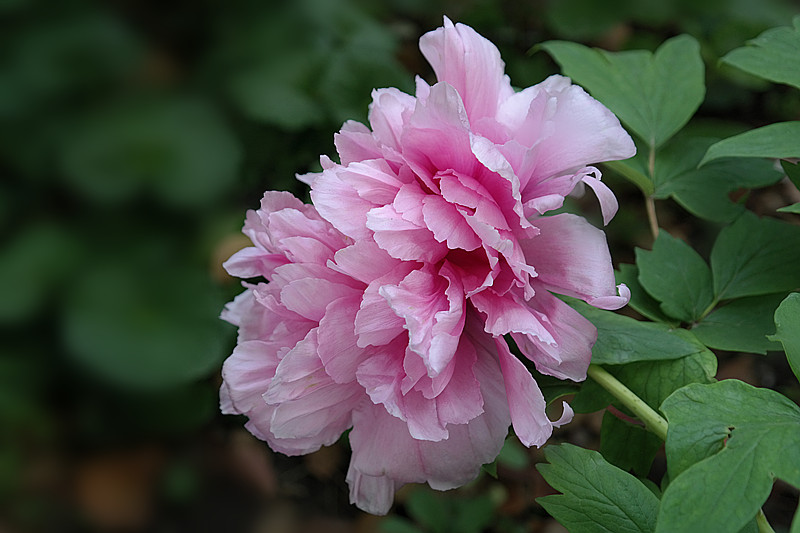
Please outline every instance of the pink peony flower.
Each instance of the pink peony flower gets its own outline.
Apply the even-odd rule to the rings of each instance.
[[[418,78],[415,97],[393,89],[375,90],[369,116],[370,127],[348,121],[335,139],[341,165],[322,157],[323,172],[299,177],[311,186],[312,207],[285,193],[267,192],[259,210],[248,212],[244,230],[254,243],[224,263],[230,274],[244,278],[263,277],[269,282],[246,286],[246,291],[227,306],[222,317],[239,327],[238,345],[223,367],[222,411],[248,415],[247,428],[277,451],[291,455],[308,453],[337,440],[348,427],[352,454],[348,475],[352,501],[366,511],[382,514],[390,508],[395,490],[405,483],[423,482],[442,490],[465,484],[498,455],[511,424],[523,444],[541,446],[555,427],[572,419],[567,403],[560,421],[549,421],[543,396],[523,362],[512,354],[503,336],[509,335],[538,372],[564,379],[584,380],[597,333],[595,326],[551,293],[573,296],[606,310],[627,304],[628,288],[616,286],[604,233],[575,214],[542,215],[561,206],[566,195],[585,183],[597,193],[606,223],[615,214],[616,201],[591,163],[632,157],[636,148],[615,117],[567,78],[555,76],[517,93],[513,91],[496,48],[471,28],[445,20],[445,26],[423,36],[419,45],[439,79],[432,87]]]

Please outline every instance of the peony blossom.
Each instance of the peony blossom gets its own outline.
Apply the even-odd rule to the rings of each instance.
[[[285,193],[267,192],[258,210],[248,212],[244,231],[254,243],[224,263],[233,276],[267,280],[247,287],[223,312],[223,318],[239,327],[238,344],[223,366],[222,411],[248,415],[247,428],[277,451],[291,455],[305,454],[336,441],[348,428],[352,454],[347,478],[352,502],[368,512],[383,514],[390,508],[395,490],[405,483],[423,482],[442,490],[464,485],[499,454],[510,425],[525,446],[542,446],[555,427],[572,419],[568,404],[560,420],[553,422],[545,415],[545,399],[524,363],[510,351],[505,336],[512,337],[522,356],[542,374],[578,381],[584,380],[597,333],[593,325],[552,293],[573,296],[605,310],[625,306],[630,294],[624,285],[616,287],[605,234],[575,214],[544,215],[562,206],[565,196],[586,184],[596,192],[606,224],[616,212],[616,200],[591,164],[634,156],[634,144],[612,113],[565,77],[557,76],[515,93],[496,47],[474,31],[445,19],[444,26],[421,37],[420,49],[435,71],[437,83],[430,85],[418,78],[415,97],[390,88],[375,90],[369,114],[369,127],[348,121],[334,139],[341,163],[322,156],[323,171],[298,177],[311,186],[312,207]]]

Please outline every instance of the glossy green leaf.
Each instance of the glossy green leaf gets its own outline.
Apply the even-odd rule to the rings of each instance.
[[[659,504],[658,498],[638,479],[607,462],[599,453],[568,444],[546,446],[544,453],[548,463],[537,463],[537,468],[547,482],[562,494],[546,496],[536,499],[547,511],[572,533],[651,532],[655,530],[655,519]]]
[[[774,321],[777,332],[769,338],[775,341],[779,341],[783,346],[789,363],[796,377],[800,380],[800,293],[794,292],[785,298],[778,307],[774,314]]]
[[[631,293],[631,297],[628,306],[640,313],[645,317],[651,320],[664,323],[674,327],[678,326],[679,322],[665,314],[662,310],[658,301],[645,291],[639,282],[639,270],[637,265],[624,263],[619,265],[619,270],[615,272],[617,284],[623,283],[627,286]]]
[[[783,293],[737,299],[712,312],[690,331],[707,346],[715,349],[764,354],[769,350],[779,350],[780,346],[766,337],[774,330],[773,316],[784,295]]]
[[[745,212],[734,222],[721,231],[712,249],[710,260],[714,284],[715,295],[719,300],[789,291],[800,286],[800,227],[769,218],[759,218],[750,212]]]
[[[600,439],[600,452],[605,459],[615,466],[625,471],[633,471],[636,475],[644,477],[648,475],[652,462],[662,443],[661,439],[641,426],[624,421],[607,410],[603,416]]]
[[[576,43],[549,40],[539,46],[547,51],[561,67],[564,73],[586,89],[618,116],[621,121],[651,147],[658,147],[683,127],[703,100],[705,92],[704,79],[704,67],[697,41],[685,34],[665,41],[654,53],[640,50],[613,53],[586,47]]]
[[[800,408],[786,397],[774,391],[756,388],[736,380],[726,380],[708,385],[689,385],[671,395],[661,406],[669,422],[666,450],[671,482],[664,493],[659,511],[657,531],[674,533],[704,531],[737,531],[753,518],[770,493],[775,478],[780,478],[800,489],[800,447],[798,441],[800,422]]]
[[[636,249],[636,261],[639,268],[639,282],[648,293],[660,302],[660,307],[667,315],[685,322],[693,322],[702,316],[714,300],[711,272],[707,264],[697,252],[682,240],[673,237],[663,229],[653,244],[652,251]]]
[[[754,39],[748,42],[746,46],[732,50],[721,59],[722,62],[759,77],[774,82],[787,84],[800,89],[800,16],[794,18],[794,27],[781,27],[769,29]]]
[[[746,132],[720,141],[710,146],[700,163],[701,167],[709,162],[726,157],[733,157],[796,158],[800,157],[800,121],[791,121],[772,124],[751,130]]]

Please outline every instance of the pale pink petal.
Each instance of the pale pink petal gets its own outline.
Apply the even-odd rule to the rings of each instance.
[[[264,404],[261,396],[268,387],[274,375],[279,362],[277,354],[280,345],[272,342],[257,340],[251,340],[238,343],[231,356],[226,359],[223,365],[222,373],[223,383],[221,388],[225,395],[222,407],[223,414],[247,414],[259,404]]]
[[[498,296],[491,290],[486,290],[472,296],[470,300],[479,312],[485,314],[485,332],[495,336],[500,336],[510,333],[518,333],[535,337],[545,343],[551,343],[555,342],[551,334],[542,322],[540,317],[536,315],[524,301],[510,294],[503,297]]]
[[[232,276],[243,278],[251,278],[260,276],[269,277],[276,267],[290,262],[284,255],[265,252],[264,250],[256,247],[246,247],[236,253],[223,263],[223,268]]]
[[[564,302],[545,291],[541,290],[528,303],[533,311],[546,325],[548,330],[554,339],[554,343],[546,343],[531,335],[524,335],[512,333],[512,337],[523,354],[533,362],[539,372],[559,378],[580,381],[586,379],[586,372],[591,359],[591,349],[597,338],[597,330],[592,323]]]
[[[346,121],[339,133],[334,136],[334,143],[341,160],[341,164],[345,166],[352,162],[379,158],[383,155],[380,145],[373,136],[371,131],[363,124],[353,121]]]
[[[320,214],[338,230],[352,239],[364,239],[369,237],[370,231],[365,227],[367,212],[375,207],[373,203],[359,196],[358,191],[344,180],[341,174],[345,171],[344,167],[336,167],[323,171],[315,180],[310,195]]]
[[[373,209],[367,215],[367,227],[374,232],[373,238],[380,248],[384,249],[389,255],[397,259],[412,261],[421,261],[435,263],[442,259],[447,253],[447,246],[435,240],[432,232],[427,228],[419,226],[406,220],[393,206],[388,205],[383,207]]]
[[[520,242],[528,263],[534,265],[538,274],[537,282],[558,293],[583,299],[592,305],[606,309],[617,309],[625,305],[628,300],[624,295],[617,295],[617,289],[610,255],[604,232],[594,227],[582,218],[575,215],[565,213],[552,216],[539,218],[534,222],[540,230],[540,235]]]
[[[341,249],[335,253],[333,261],[327,264],[332,269],[346,275],[365,284],[368,284],[400,266],[401,262],[389,255],[371,240],[357,241],[351,245]]]
[[[319,343],[318,354],[327,374],[338,383],[346,383],[354,380],[357,367],[363,360],[365,355],[363,349],[357,346],[357,338],[354,326],[361,299],[355,295],[350,297],[341,298],[333,301],[327,306],[325,314],[319,323],[318,336],[323,341]]]
[[[445,490],[462,485],[478,476],[481,465],[494,461],[504,442],[510,421],[501,372],[495,358],[480,355],[475,366],[475,375],[479,382],[484,403],[484,413],[465,424],[453,424],[448,427],[450,438],[436,442],[416,440],[412,438],[405,423],[389,414],[379,406],[364,405],[353,413],[354,427],[350,434],[350,441],[353,452],[347,477],[351,501],[364,510],[377,514],[388,512],[395,490],[406,483],[425,482],[437,490]]]
[[[455,25],[445,16],[443,27],[426,34],[420,39],[420,50],[433,68],[440,82],[444,81],[453,86],[462,97],[471,120],[486,116],[494,116],[499,102],[513,94],[509,79],[504,74],[504,64],[496,47],[489,41],[467,26],[460,24]]]
[[[599,171],[595,174],[599,177],[594,177],[589,175],[585,176],[582,181],[594,191],[600,203],[604,225],[607,225],[614,217],[618,209],[618,203],[614,194],[599,178],[600,174]]]
[[[637,150],[631,138],[620,125],[619,121],[609,110],[578,86],[559,83],[546,89],[549,97],[555,97],[555,109],[548,111],[548,119],[552,124],[552,131],[535,146],[538,156],[536,171],[538,176],[550,176],[564,174],[592,163],[631,158]]]
[[[386,345],[403,332],[404,320],[394,312],[384,297],[379,292],[384,283],[383,281],[377,281],[370,284],[364,293],[360,308],[355,319],[354,330],[357,336],[357,343],[359,347]]]
[[[425,224],[431,231],[438,242],[446,244],[448,248],[453,249],[459,248],[469,251],[474,250],[481,246],[481,241],[466,221],[464,214],[453,205],[441,197],[434,195],[429,195],[423,199],[423,212]]]
[[[421,270],[414,270],[397,286],[386,285],[380,289],[380,294],[385,297],[393,311],[405,320],[405,327],[409,333],[409,347],[423,358],[431,376],[438,374],[449,362],[456,350],[465,318],[463,307],[464,299],[463,287],[455,273],[450,270],[437,274]]]
[[[416,99],[412,96],[393,88],[388,89],[377,89],[373,91],[372,96],[373,100],[369,108],[369,121],[376,139],[383,145],[388,146],[396,150],[401,150],[400,140],[403,128],[416,103]]]
[[[510,352],[506,343],[501,338],[497,343],[500,364],[505,385],[513,428],[515,433],[522,443],[527,446],[542,446],[552,433],[552,424],[546,414],[546,403],[540,389],[531,375],[522,363]]]
[[[282,288],[280,295],[280,301],[286,308],[312,321],[317,322],[324,316],[326,307],[330,302],[340,298],[354,295],[354,291],[349,287],[323,279],[305,278],[290,282]]]

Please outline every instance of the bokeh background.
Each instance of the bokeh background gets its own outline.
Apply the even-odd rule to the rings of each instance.
[[[442,14],[470,25],[499,46],[514,85],[524,88],[559,70],[546,54],[530,52],[535,43],[550,39],[573,40],[611,50],[654,48],[670,36],[688,32],[700,41],[707,64],[708,96],[698,115],[708,121],[737,121],[750,126],[800,118],[798,93],[716,67],[716,59],[769,27],[790,24],[800,7],[790,0],[384,0],[190,0],[0,0],[0,451],[0,532],[216,532],[373,531],[402,532],[562,531],[532,499],[551,491],[531,467],[539,456],[510,441],[499,462],[497,479],[488,474],[459,492],[443,494],[412,487],[401,492],[396,510],[385,520],[367,516],[348,505],[344,473],[349,455],[346,442],[300,459],[276,455],[242,429],[243,419],[218,414],[219,367],[234,345],[235,329],[217,318],[221,309],[241,288],[219,265],[247,242],[239,233],[246,209],[255,208],[265,189],[286,189],[305,199],[308,193],[293,175],[318,169],[319,154],[334,155],[333,134],[346,119],[365,120],[371,88],[393,86],[412,92],[414,75],[432,76],[417,47],[418,36],[442,24]],[[632,262],[632,243],[650,245],[641,200],[631,186],[608,174],[624,208],[608,230],[615,260]],[[774,385],[769,362],[727,354],[720,371],[757,384]],[[586,415],[555,437],[589,447],[597,440],[599,418]],[[660,205],[663,226],[702,237],[703,228],[674,205]],[[797,495],[777,487],[770,505],[791,514]]]

